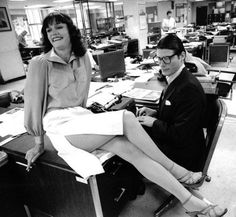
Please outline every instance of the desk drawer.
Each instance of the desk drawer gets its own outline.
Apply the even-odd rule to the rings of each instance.
[[[104,215],[104,217],[110,217],[110,216],[114,217],[118,216],[119,213],[127,201],[132,200],[130,199],[135,199],[138,193],[139,187],[144,183],[142,183],[140,174],[137,171],[132,165],[116,156],[109,160],[109,161],[104,167],[105,173],[97,176],[97,181],[99,192],[101,202]]]

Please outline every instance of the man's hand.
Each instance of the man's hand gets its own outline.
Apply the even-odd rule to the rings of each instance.
[[[145,107],[141,107],[143,108],[138,109],[136,113],[137,116],[154,116],[156,113],[156,111],[152,109]]]
[[[34,163],[39,156],[44,152],[44,144],[36,144],[34,147],[27,151],[25,158],[27,161],[27,166],[26,171],[27,169],[28,173],[31,167],[32,163]]]
[[[148,116],[141,116],[137,117],[139,122],[141,122],[139,123],[145,126],[152,127],[153,126],[153,122],[158,119]]]

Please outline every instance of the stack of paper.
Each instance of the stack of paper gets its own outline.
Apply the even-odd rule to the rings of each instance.
[[[129,91],[123,94],[123,96],[124,96],[140,100],[153,101],[153,102],[157,101],[160,97],[161,93],[161,91],[151,90],[140,88],[134,88]]]

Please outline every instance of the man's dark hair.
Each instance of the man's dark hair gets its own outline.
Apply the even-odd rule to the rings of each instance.
[[[173,50],[175,54],[180,55],[183,51],[186,52],[182,42],[179,37],[176,34],[172,33],[174,34],[169,34],[161,39],[160,40],[157,45],[157,49],[168,49]]]
[[[49,14],[48,14],[43,21],[43,23],[41,31],[44,49],[44,51],[45,53],[51,50],[52,49],[52,45],[48,39],[46,29],[55,22],[58,23],[63,23],[67,25],[69,33],[72,46],[72,51],[74,52],[75,56],[79,57],[83,56],[86,52],[86,49],[82,41],[82,37],[80,31],[73,23],[72,19],[67,15],[63,13],[59,12],[53,12]]]
[[[172,11],[167,11],[166,15],[167,13],[167,15],[172,14]]]

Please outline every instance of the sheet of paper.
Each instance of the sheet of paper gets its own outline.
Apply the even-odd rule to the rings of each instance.
[[[23,108],[14,108],[0,115],[0,136],[3,137],[7,136],[8,135],[17,136],[15,135],[21,134],[26,132],[26,130],[24,126],[24,112]]]
[[[91,105],[92,103],[96,102],[104,106],[109,102],[113,100],[115,97],[114,95],[106,92],[98,91],[100,92],[96,92],[95,94],[88,98],[87,103],[86,107],[87,105],[87,107]]]
[[[152,72],[148,72],[135,79],[135,82],[146,82],[150,80],[150,79],[154,77],[154,73]]]
[[[161,92],[161,91],[150,90],[141,88],[133,88],[133,89],[123,94],[125,96],[130,97],[136,99],[151,101],[156,101],[160,98]]]

